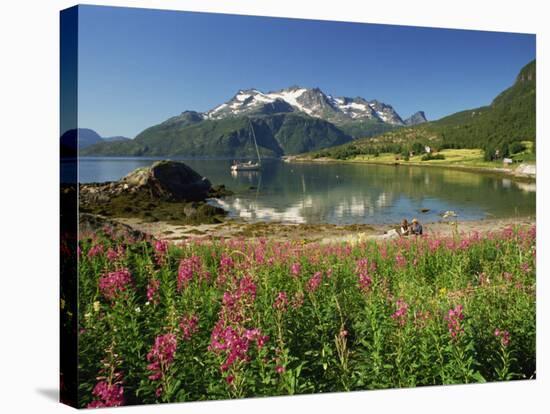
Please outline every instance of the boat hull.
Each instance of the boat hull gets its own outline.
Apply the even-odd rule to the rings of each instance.
[[[235,165],[232,165],[231,168],[232,171],[247,171],[260,170],[260,165],[258,164],[239,164]]]

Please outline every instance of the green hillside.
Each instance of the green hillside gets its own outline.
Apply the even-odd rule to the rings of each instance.
[[[266,115],[258,115],[251,117],[230,117],[219,120],[198,120],[191,114],[185,113],[142,131],[133,141],[95,144],[81,152],[82,155],[119,156],[127,155],[138,156],[178,156],[245,157],[256,156],[249,124],[249,118],[253,125],[260,151],[263,156],[278,156],[313,151],[326,147],[343,144],[351,140],[351,137],[329,122],[316,118],[294,113],[282,113]]]
[[[497,148],[501,155],[506,155],[522,141],[535,141],[536,115],[536,62],[532,61],[521,70],[514,84],[497,96],[489,106],[459,112],[438,120],[415,126],[397,129],[373,138],[363,138],[342,146],[321,150],[311,155],[315,157],[327,157],[343,159],[363,154],[390,153],[407,153],[413,149],[428,145],[436,149],[453,148],[482,148],[489,159]]]

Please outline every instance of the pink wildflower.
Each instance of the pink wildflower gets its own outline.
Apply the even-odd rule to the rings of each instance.
[[[322,274],[321,272],[317,272],[308,280],[306,288],[309,292],[315,292],[320,286],[322,282]]]
[[[196,255],[194,255],[189,258],[181,260],[179,266],[178,270],[177,287],[178,292],[182,290],[183,287],[187,286],[192,279],[194,274],[200,274],[202,271],[202,263],[200,257]]]
[[[106,299],[110,300],[114,300],[118,297],[120,293],[126,291],[128,287],[132,282],[132,278],[130,272],[126,269],[121,269],[121,270],[110,272],[103,276],[99,280],[99,288],[102,293]]]
[[[291,266],[291,273],[294,277],[298,277],[299,276],[301,271],[301,267],[300,263],[293,263]]]
[[[448,315],[444,318],[447,322],[448,328],[450,334],[453,339],[457,338],[463,331],[463,327],[461,326],[461,322],[464,318],[463,309],[462,305],[458,305],[454,308],[449,310]]]
[[[156,381],[160,380],[167,375],[167,370],[173,362],[175,353],[177,348],[177,340],[176,335],[170,333],[162,335],[156,337],[153,347],[147,355],[147,360],[149,363],[146,368],[152,373],[148,377],[151,381]]]
[[[106,254],[107,259],[111,261],[114,261],[119,259],[123,257],[125,253],[125,250],[123,246],[118,246],[116,250],[112,248],[109,248]]]
[[[406,258],[402,255],[401,254],[397,254],[395,257],[396,263],[399,268],[402,268],[406,266],[407,262]]]
[[[209,350],[218,354],[223,352],[226,356],[225,360],[221,366],[221,371],[225,372],[232,366],[240,361],[249,361],[248,353],[250,342],[255,341],[258,349],[262,348],[270,337],[262,336],[260,329],[248,329],[244,330],[239,327],[230,327],[232,326],[223,327],[223,320],[219,320],[212,332]]]
[[[198,318],[195,314],[183,317],[180,322],[179,327],[182,332],[183,340],[189,340],[192,336],[192,335],[198,331]]]
[[[282,312],[285,312],[287,308],[288,304],[288,299],[287,295],[284,291],[280,291],[282,292],[279,292],[275,301],[273,304],[273,308]]]
[[[234,267],[234,263],[233,259],[229,256],[224,254],[222,254],[220,261],[220,269],[222,273],[227,273]]]
[[[168,251],[168,242],[167,242],[163,240],[155,240],[153,244],[157,264],[161,265],[164,263],[165,257]]]
[[[156,252],[160,254],[164,254],[167,253],[168,249],[168,244],[166,241],[162,240],[156,240],[154,243],[154,248]]]
[[[369,260],[365,258],[366,259],[361,259],[357,261],[356,266],[356,273],[358,274],[359,282],[359,288],[365,292],[369,290],[372,284],[372,279],[369,273],[376,270],[376,264],[373,262],[369,262]]]
[[[90,402],[87,406],[89,408],[94,408],[115,407],[120,406],[124,404],[124,389],[122,385],[116,383],[114,384],[110,384],[105,381],[99,381],[95,386],[92,392],[93,395],[99,399]]]
[[[494,336],[498,338],[500,338],[501,343],[503,347],[507,347],[509,345],[510,341],[510,334],[507,330],[501,331],[499,328],[495,329]]]
[[[398,299],[396,303],[397,309],[391,316],[391,318],[397,321],[400,326],[404,326],[406,322],[407,311],[408,309],[408,304],[404,301],[402,299]]]
[[[104,249],[103,245],[101,244],[96,244],[89,249],[87,256],[90,258],[92,258],[98,255],[103,253]]]
[[[147,295],[147,300],[154,303],[158,303],[160,299],[159,298],[157,294],[158,290],[160,286],[160,280],[156,279],[151,279],[148,284],[147,288],[146,297]]]

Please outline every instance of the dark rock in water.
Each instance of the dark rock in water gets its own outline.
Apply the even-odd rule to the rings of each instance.
[[[151,167],[137,169],[123,178],[120,182],[124,189],[129,189],[134,192],[139,191],[146,191],[153,197],[174,201],[201,201],[208,197],[208,194],[211,188],[211,184],[209,180],[201,176],[195,171],[185,164],[181,162],[167,161],[159,161],[154,163]]]
[[[421,208],[419,211],[419,212],[424,213],[426,213],[430,211],[430,209],[428,208]]]
[[[213,196],[222,197],[230,192],[223,187],[212,188],[210,181],[200,175],[182,162],[164,161],[159,161],[148,167],[136,169],[117,182],[80,184],[80,212],[119,218],[124,217],[138,218],[148,222],[162,221],[185,224],[216,223],[227,214],[224,210],[207,204],[206,199]]]

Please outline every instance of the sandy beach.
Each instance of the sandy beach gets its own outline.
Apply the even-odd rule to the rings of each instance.
[[[324,243],[353,242],[370,239],[377,240],[382,240],[388,237],[386,233],[392,229],[397,228],[398,224],[372,224],[337,225],[329,224],[301,224],[279,223],[250,223],[234,220],[227,220],[220,224],[178,225],[161,222],[147,223],[135,218],[120,218],[115,220],[140,231],[151,235],[156,238],[173,242],[196,240],[236,238],[266,238],[272,240],[282,241],[287,240]],[[451,235],[456,230],[464,233],[498,231],[510,226],[517,225],[527,226],[535,224],[536,220],[535,215],[526,217],[518,217],[464,221],[459,220],[455,226],[454,221],[441,220],[437,222],[423,223],[424,234]]]

